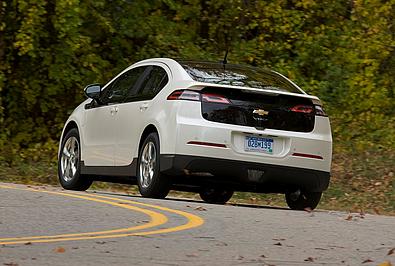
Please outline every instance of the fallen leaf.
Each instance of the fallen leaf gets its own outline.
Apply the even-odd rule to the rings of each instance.
[[[313,211],[310,207],[306,207],[305,209],[304,207],[304,211],[309,212],[307,213],[311,213]]]
[[[310,262],[314,262],[314,258],[310,257],[307,258],[303,261]]]
[[[197,254],[186,254],[187,257],[198,257]]]
[[[27,242],[23,245],[32,245],[32,242]]]
[[[353,217],[351,213],[349,213],[347,217],[346,216],[345,220],[350,221],[351,221]]]
[[[362,264],[366,263],[373,262],[373,260],[369,259],[367,259],[363,261]]]
[[[279,242],[277,243],[273,244],[275,245],[281,246],[283,245]]]
[[[57,253],[64,253],[65,252],[65,248],[61,247],[57,247],[54,251]]]
[[[195,208],[195,210],[202,211],[206,211],[206,209],[204,208],[205,207],[199,206]]]
[[[389,256],[395,253],[395,248],[393,248],[389,250],[387,254],[387,256]]]

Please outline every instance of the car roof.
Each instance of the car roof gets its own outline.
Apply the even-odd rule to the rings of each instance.
[[[224,63],[220,62],[207,61],[195,60],[175,59],[169,58],[151,58],[149,59],[141,60],[130,66],[129,68],[135,67],[140,65],[144,65],[152,63],[162,63],[168,66],[170,69],[174,78],[177,80],[188,80],[193,81],[194,79],[188,74],[184,68],[184,66],[195,67],[201,67],[210,69],[224,69]],[[245,65],[239,64],[228,64],[228,62],[225,66],[231,69],[247,69],[251,71],[257,71],[265,73],[271,76],[275,76],[288,82],[289,83],[303,94],[307,94],[301,88],[292,81],[280,73],[269,69],[262,68]]]

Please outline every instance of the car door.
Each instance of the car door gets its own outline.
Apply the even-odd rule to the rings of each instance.
[[[84,137],[84,164],[87,166],[115,166],[115,152],[116,138],[115,134],[118,129],[115,121],[118,111],[118,105],[122,103],[131,86],[135,83],[141,73],[136,73],[136,71],[130,70],[123,73],[108,85],[104,87],[102,93],[101,91],[100,103],[92,104],[90,108],[86,110],[85,114]]]
[[[119,112],[117,113],[116,122],[118,125],[122,125],[122,130],[116,131],[116,149],[115,164],[118,166],[123,166],[131,164],[134,158],[138,158],[138,147],[141,134],[147,124],[147,114],[152,103],[152,100],[158,93],[168,82],[168,75],[165,70],[165,66],[153,65],[148,65],[145,70],[142,77],[130,91],[128,95],[125,99],[125,103],[119,105]]]

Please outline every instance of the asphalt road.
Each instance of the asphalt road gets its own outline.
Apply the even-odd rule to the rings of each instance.
[[[176,199],[156,200],[104,192],[74,192],[52,187],[37,187],[0,183],[0,265],[144,265],[381,265],[395,265],[395,217],[353,214],[327,211],[302,212],[266,207],[219,205],[211,205],[200,202]]]

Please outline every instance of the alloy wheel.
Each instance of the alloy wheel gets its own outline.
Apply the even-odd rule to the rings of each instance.
[[[152,142],[148,142],[144,147],[141,155],[141,159],[139,168],[140,174],[139,176],[141,185],[144,189],[145,188],[149,187],[152,181],[155,174],[156,160],[157,162],[155,144]]]
[[[73,179],[76,173],[78,168],[79,158],[79,143],[76,137],[72,136],[68,138],[63,148],[61,158],[61,171],[62,177],[64,181],[68,182]]]

